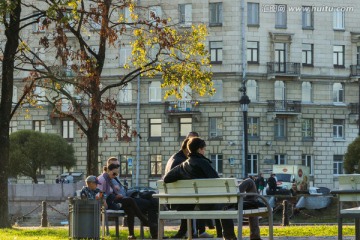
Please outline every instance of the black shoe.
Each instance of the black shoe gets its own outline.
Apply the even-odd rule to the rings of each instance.
[[[172,239],[181,239],[186,238],[186,234],[184,233],[178,233],[180,232],[177,233],[173,236],[169,237]]]

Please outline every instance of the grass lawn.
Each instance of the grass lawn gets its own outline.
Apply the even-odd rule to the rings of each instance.
[[[56,227],[42,228],[38,227],[30,228],[19,228],[15,227],[11,229],[0,229],[0,240],[40,240],[44,239],[49,240],[53,240],[68,239],[68,227]],[[274,227],[274,236],[299,236],[297,237],[306,236],[337,236],[337,226],[335,225],[327,226],[329,225],[318,225],[314,226],[289,226],[285,227],[279,226]],[[354,226],[344,226],[343,234],[347,236],[353,236],[355,232]],[[261,235],[264,236],[268,235],[268,228],[262,225],[261,230]],[[120,232],[121,236],[120,239],[127,239],[127,231],[122,228]],[[104,239],[108,240],[115,239],[115,230],[111,228],[111,236]],[[243,232],[244,236],[249,236],[249,228],[245,226]],[[170,236],[175,234],[175,231],[166,231],[164,236]],[[146,227],[145,233],[145,237],[149,237],[149,232]],[[210,230],[209,233],[215,234],[215,230]],[[139,231],[136,231],[136,236],[139,236]]]

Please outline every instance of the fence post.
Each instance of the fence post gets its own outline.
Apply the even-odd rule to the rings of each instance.
[[[42,212],[41,223],[41,227],[48,227],[47,211],[47,205],[46,201],[42,201]]]
[[[285,200],[283,202],[283,209],[282,224],[284,226],[289,226],[289,221],[288,206],[288,202],[289,201]]]

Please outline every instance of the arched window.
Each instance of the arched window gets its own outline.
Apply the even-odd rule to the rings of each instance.
[[[343,85],[340,83],[334,83],[333,86],[333,102],[336,103],[343,103],[344,101],[344,92]]]
[[[161,102],[161,85],[160,81],[152,81],[149,87],[149,102]]]
[[[131,83],[127,83],[127,85],[122,87],[119,91],[118,96],[118,102],[121,103],[131,103],[132,101],[132,85]]]
[[[285,85],[283,81],[275,81],[274,86],[274,99],[277,100],[285,100]]]
[[[251,102],[256,102],[258,100],[257,97],[257,82],[254,80],[249,80],[246,82],[247,94],[249,98],[250,98]]]
[[[302,85],[302,102],[312,102],[312,87],[310,82],[303,82]]]

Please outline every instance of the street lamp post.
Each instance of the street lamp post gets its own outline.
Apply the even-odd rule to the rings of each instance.
[[[243,94],[240,100],[240,103],[241,109],[243,113],[243,177],[247,177],[249,172],[251,171],[251,167],[248,161],[247,162],[248,154],[248,136],[247,117],[248,107],[250,103],[250,99],[249,98],[246,94],[246,88],[244,85],[241,90],[242,90]]]

